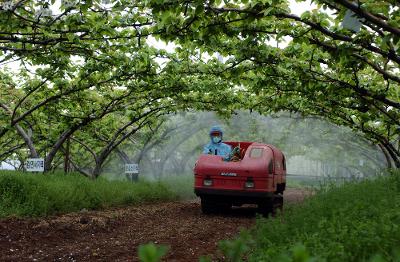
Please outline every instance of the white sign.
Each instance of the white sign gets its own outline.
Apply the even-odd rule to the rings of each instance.
[[[131,173],[138,174],[139,172],[139,168],[138,164],[125,164],[125,173]]]
[[[42,158],[28,158],[25,165],[26,166],[26,170],[30,172],[43,172],[44,170],[44,159]]]

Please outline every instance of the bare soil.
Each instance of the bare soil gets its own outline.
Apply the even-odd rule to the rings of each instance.
[[[221,240],[234,238],[241,229],[249,228],[255,224],[256,218],[256,209],[252,207],[236,208],[228,213],[217,215],[202,215],[200,208],[200,204],[198,200],[181,202],[172,202],[97,211],[86,211],[38,219],[23,219],[11,218],[0,221],[0,261],[138,261],[137,254],[137,249],[139,245],[151,242],[158,244],[164,244],[170,247],[164,261],[197,261],[200,256],[209,255],[214,259],[223,259],[222,254],[217,250],[218,242]],[[298,189],[287,189],[284,195],[286,203],[300,203],[309,192]]]

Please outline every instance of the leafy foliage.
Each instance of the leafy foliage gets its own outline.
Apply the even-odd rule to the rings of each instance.
[[[168,251],[168,247],[164,245],[156,245],[152,243],[151,243],[139,246],[138,251],[138,255],[141,262],[158,262],[167,252]]]
[[[177,0],[165,2],[156,0],[140,1],[62,1],[59,7],[54,1],[7,1],[1,4],[0,17],[5,23],[0,24],[0,64],[5,65],[12,62],[21,64],[14,73],[2,69],[0,81],[1,93],[0,137],[7,147],[1,159],[14,158],[25,159],[29,156],[46,155],[46,171],[60,167],[62,157],[68,158],[67,140],[75,137],[88,146],[96,163],[89,175],[96,178],[110,154],[126,141],[130,134],[155,123],[164,114],[192,109],[216,111],[227,117],[239,109],[247,109],[264,114],[282,111],[321,116],[336,124],[350,127],[381,147],[390,164],[400,167],[399,134],[400,116],[399,89],[400,79],[398,75],[400,60],[398,53],[400,43],[399,10],[394,2],[365,0],[354,3],[348,0],[333,1],[325,0],[315,1],[315,8],[300,15],[292,14],[288,1],[183,1]],[[360,32],[354,32],[341,25],[347,11],[353,12],[361,24]],[[153,47],[154,39],[172,43],[174,50],[169,51]],[[108,135],[107,142],[90,136],[98,126],[106,126],[102,131]],[[83,147],[78,141],[72,141],[73,147]],[[19,140],[12,140],[18,134]]]
[[[378,257],[387,261],[398,258],[398,247],[400,243],[398,226],[400,217],[398,204],[400,195],[399,186],[399,176],[398,172],[389,176],[368,180],[358,183],[349,183],[339,187],[331,185],[327,187],[323,187],[317,194],[298,206],[292,206],[275,219],[259,219],[257,225],[252,233],[253,237],[249,240],[245,238],[240,238],[234,241],[243,241],[242,245],[246,246],[252,251],[246,252],[249,261],[357,261],[364,260],[379,261]]]
[[[316,1],[316,8],[299,16],[290,13],[288,1],[230,1],[223,4],[219,1],[203,3],[174,1],[165,5],[149,0],[154,16],[165,19],[178,27],[173,30],[169,24],[164,26],[166,33],[161,35],[163,39],[177,42],[185,49],[203,53],[219,53],[227,59],[224,63],[217,66],[214,61],[207,62],[211,67],[204,66],[205,70],[218,73],[239,87],[236,93],[243,108],[247,108],[266,114],[282,110],[298,112],[308,115],[320,115],[339,125],[345,125],[362,132],[368,139],[382,145],[398,167],[400,166],[398,149],[395,144],[399,136],[399,81],[398,72],[400,59],[397,54],[400,32],[396,23],[398,10],[391,1],[382,1],[378,4],[373,1],[360,1],[355,4],[350,1],[325,1]],[[345,12],[350,9],[354,13],[362,24],[361,32],[355,33],[340,26]]]

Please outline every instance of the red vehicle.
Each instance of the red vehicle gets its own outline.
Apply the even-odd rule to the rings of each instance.
[[[252,142],[224,142],[234,147],[240,147],[239,154],[237,161],[224,161],[221,156],[202,154],[198,159],[194,167],[195,183],[194,188],[195,194],[201,198],[201,206],[203,213],[210,213],[223,210],[230,209],[232,205],[237,206],[244,204],[257,204],[260,212],[265,215],[272,213],[278,207],[282,207],[283,203],[283,193],[285,189],[286,181],[286,167],[285,158],[282,152],[277,148],[272,145]]]

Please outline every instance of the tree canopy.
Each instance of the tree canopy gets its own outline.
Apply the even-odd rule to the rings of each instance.
[[[242,90],[241,106],[267,114],[274,111],[285,110],[302,113],[306,115],[319,115],[337,124],[348,126],[358,132],[362,132],[366,138],[381,145],[399,168],[399,152],[398,143],[400,131],[399,126],[400,94],[399,61],[400,36],[399,19],[399,5],[394,1],[359,1],[355,4],[351,1],[314,1],[316,5],[314,9],[299,16],[292,14],[287,1],[216,1],[200,2],[176,1],[165,3],[158,1],[150,1],[153,12],[163,22],[158,25],[167,33],[159,36],[168,41],[176,41],[185,49],[212,53],[217,52],[226,58],[222,69],[218,71]],[[347,11],[351,13],[361,24],[361,30],[355,32],[341,25]],[[215,66],[207,70],[212,72],[216,71]]]

